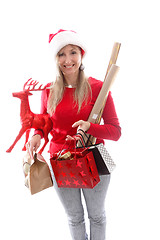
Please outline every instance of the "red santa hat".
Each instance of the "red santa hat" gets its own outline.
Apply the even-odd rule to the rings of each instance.
[[[86,51],[85,48],[85,47],[80,38],[78,34],[74,31],[70,30],[66,30],[60,29],[57,33],[49,35],[49,41],[52,51],[53,54],[56,58],[57,53],[64,47],[67,45],[72,44],[80,47],[81,49],[82,55],[84,55]]]

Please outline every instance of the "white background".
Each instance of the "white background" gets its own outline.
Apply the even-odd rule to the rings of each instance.
[[[53,80],[54,74],[54,64],[48,50],[48,33],[55,33],[59,28],[72,29],[80,33],[86,41],[88,52],[85,59],[86,73],[103,81],[107,67],[113,44],[116,40],[122,44],[117,63],[121,67],[112,89],[112,93],[122,129],[122,138],[117,142],[106,141],[106,145],[118,167],[113,174],[106,202],[106,207],[108,219],[107,234],[107,239],[111,240],[124,239],[122,240],[160,239],[159,227],[160,203],[159,184],[159,162],[160,156],[159,151],[160,117],[159,104],[160,100],[159,93],[159,67],[160,45],[159,22],[159,1],[138,0],[132,1],[122,0],[102,1],[84,0],[78,1],[64,0],[58,1],[14,0],[2,0],[0,4],[0,70],[1,87],[0,100],[1,107],[0,128],[0,216],[1,223],[0,239],[6,240],[13,239],[19,240],[34,239],[70,239],[66,216],[53,187],[33,196],[29,192],[25,187],[22,169],[22,158],[25,153],[20,151],[24,143],[24,137],[19,141],[11,153],[5,153],[18,133],[20,126],[19,111],[20,101],[12,96],[12,92],[21,91],[25,81],[31,77],[45,84]],[[35,93],[30,99],[30,105],[33,112],[38,113],[40,108],[40,93]]]

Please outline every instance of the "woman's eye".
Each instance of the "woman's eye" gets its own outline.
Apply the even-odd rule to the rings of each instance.
[[[64,53],[59,53],[58,57],[59,56],[60,57],[64,56]]]
[[[76,54],[76,51],[72,51],[72,54]]]

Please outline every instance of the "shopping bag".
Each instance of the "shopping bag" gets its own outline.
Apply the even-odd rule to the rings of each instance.
[[[53,155],[51,159],[50,158],[52,168],[54,173],[55,177],[58,187],[63,188],[94,188],[100,181],[100,180],[94,158],[93,153],[86,148],[76,149],[76,146],[74,149],[70,149],[64,150],[64,149],[58,153]]]
[[[116,166],[116,165],[108,152],[103,143],[101,143],[99,144],[90,146],[88,149],[92,152],[95,159],[96,164],[99,175],[107,175],[111,173],[112,173]]]
[[[48,165],[42,155],[35,153],[34,156],[34,161],[31,161],[30,157],[29,159],[28,157],[28,162],[26,161],[24,165],[25,179],[25,184],[29,189],[32,195],[41,191],[54,185],[53,184],[53,183],[50,171]]]
[[[88,146],[88,150],[92,152],[96,163],[97,168],[99,175],[107,175],[111,173],[112,173],[116,166],[116,165],[113,160],[103,143],[97,144],[93,144],[92,146],[92,142],[90,142],[90,146]],[[85,142],[82,134],[80,132],[77,134],[81,136],[81,142],[82,140],[84,145],[85,143]],[[81,129],[78,131],[82,131],[86,138],[89,139],[86,133]]]

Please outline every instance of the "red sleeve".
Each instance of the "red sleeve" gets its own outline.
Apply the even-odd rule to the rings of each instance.
[[[112,140],[116,141],[120,138],[121,134],[121,129],[118,118],[116,112],[112,96],[110,91],[109,93],[104,110],[102,117],[104,124],[103,125],[95,124],[91,123],[90,129],[86,132],[97,138],[104,139]]]

